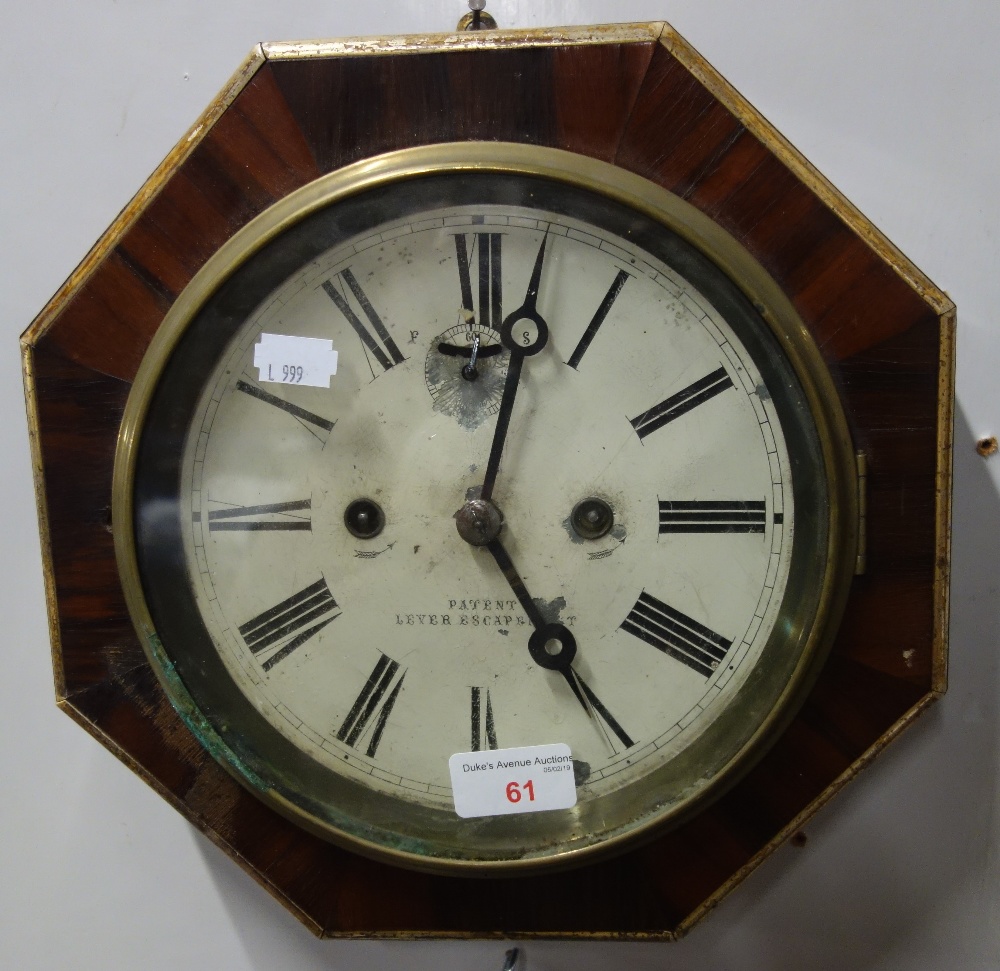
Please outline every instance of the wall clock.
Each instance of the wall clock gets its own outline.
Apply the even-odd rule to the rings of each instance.
[[[953,306],[664,24],[261,47],[24,336],[61,704],[320,934],[584,934],[670,937],[682,932],[944,689]],[[548,776],[570,782],[573,806],[529,813],[533,780],[512,776],[497,809],[458,815],[448,757],[463,752],[471,776],[505,753],[536,745],[567,745]]]

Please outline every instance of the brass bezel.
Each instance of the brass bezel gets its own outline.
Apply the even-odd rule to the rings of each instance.
[[[799,378],[819,434],[829,493],[827,567],[820,586],[818,609],[799,664],[771,712],[739,754],[672,822],[679,823],[738,780],[786,725],[812,685],[833,640],[850,585],[856,558],[858,509],[853,446],[837,393],[816,344],[784,293],[747,251],[710,219],[664,189],[610,164],[556,149],[504,143],[458,143],[418,147],[371,158],[322,177],[285,197],[233,236],[209,260],[175,302],[146,352],[130,395],[118,437],[113,482],[113,513],[115,550],[129,612],[150,661],[177,710],[211,753],[254,793],[299,824],[363,854],[405,866],[438,872],[494,876],[586,862],[626,842],[654,836],[663,820],[651,819],[610,840],[547,856],[507,860],[432,859],[406,850],[386,847],[330,828],[254,778],[224,745],[190,699],[160,645],[141,587],[134,542],[132,486],[138,441],[159,376],[191,320],[224,280],[286,229],[317,210],[388,183],[433,174],[463,171],[511,173],[543,177],[575,186],[620,202],[671,228],[708,257],[737,285],[766,321]]]

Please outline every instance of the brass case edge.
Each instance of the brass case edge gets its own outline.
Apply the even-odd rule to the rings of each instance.
[[[555,28],[507,29],[392,36],[374,36],[288,42],[266,42],[261,45],[264,56],[269,59],[290,60],[324,57],[446,52],[594,44],[655,42],[660,38],[666,25],[662,22],[634,23]]]

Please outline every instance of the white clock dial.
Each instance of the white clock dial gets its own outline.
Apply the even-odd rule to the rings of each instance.
[[[525,208],[482,206],[427,211],[331,249],[294,273],[251,314],[207,384],[186,442],[181,496],[191,516],[184,549],[200,611],[231,676],[269,722],[299,748],[331,768],[416,801],[451,805],[448,756],[464,750],[563,742],[574,752],[581,799],[621,786],[682,750],[745,680],[767,639],[785,588],[794,522],[786,447],[767,386],[733,331],[691,283],[625,241],[572,218]],[[455,512],[482,487],[509,356],[498,336],[503,314],[520,306],[542,238],[548,247],[536,304],[550,331],[546,347],[525,360],[493,496],[506,521],[501,535],[544,619],[567,626],[579,646],[571,673],[585,706],[564,675],[535,664],[527,650],[532,621],[489,553],[466,544],[455,527]],[[328,390],[261,381],[252,356],[262,333],[331,339],[340,359]],[[385,527],[370,539],[351,535],[344,514],[359,498],[382,508]],[[573,508],[590,497],[601,501],[614,525],[592,540],[572,526]],[[477,375],[462,375],[478,335]],[[532,339],[531,322],[517,328],[515,343]],[[490,295],[485,312],[478,290],[482,279]]]
[[[282,233],[264,232],[193,305],[158,375],[134,464],[138,571],[157,636],[150,651],[175,702],[207,743],[250,787],[326,835],[418,865],[514,862],[600,845],[675,816],[722,786],[769,735],[816,664],[830,517],[822,434],[785,348],[800,342],[683,235],[590,187],[520,173],[442,173],[390,182],[323,207],[307,203]],[[448,770],[452,754],[564,743],[572,753],[577,806],[509,819],[459,820]]]

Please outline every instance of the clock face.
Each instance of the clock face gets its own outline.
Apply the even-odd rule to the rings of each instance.
[[[682,816],[730,783],[780,724],[820,657],[831,526],[823,426],[786,351],[788,335],[678,228],[575,181],[519,172],[445,170],[302,207],[288,228],[259,237],[194,302],[148,384],[133,476],[136,570],[152,628],[151,653],[169,692],[208,746],[254,790],[324,834],[414,865],[507,865],[586,853]],[[456,815],[450,756],[556,743],[570,747],[576,797],[574,808],[465,820]]]

